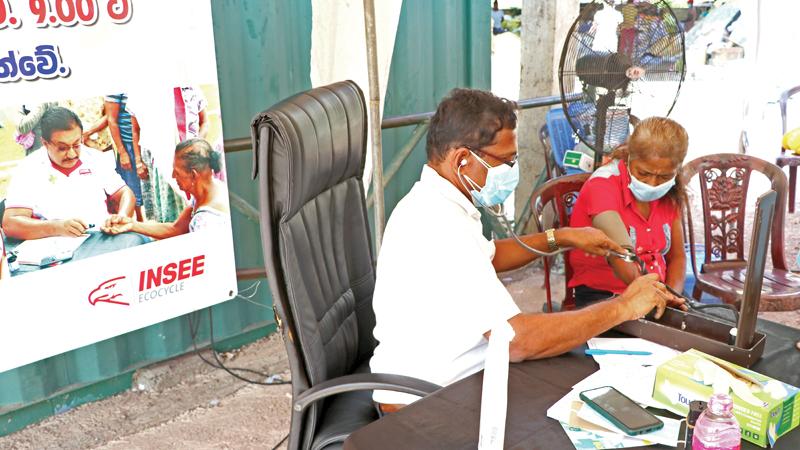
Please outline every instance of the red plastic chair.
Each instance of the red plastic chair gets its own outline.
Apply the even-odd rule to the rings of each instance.
[[[588,179],[590,174],[586,173],[559,177],[548,181],[542,185],[531,195],[531,209],[538,230],[546,229],[543,225],[543,213],[548,204],[552,205],[555,213],[552,224],[548,224],[555,228],[568,225],[572,208],[583,185]],[[565,268],[565,295],[560,308],[562,311],[575,309],[575,303],[574,290],[567,285],[572,275],[573,271],[566,254],[564,254]],[[551,257],[543,258],[545,272],[544,277],[548,313],[553,311],[550,278]]]
[[[700,268],[696,265],[693,220],[689,204],[684,218],[690,244],[691,262],[696,281],[692,296],[699,300],[704,291],[721,299],[726,303],[738,305],[741,300],[746,276],[746,262],[744,252],[745,209],[750,176],[753,171],[763,173],[771,182],[771,187],[778,195],[770,240],[773,270],[765,272],[760,309],[772,311],[800,309],[800,280],[787,269],[784,253],[784,234],[787,187],[786,176],[780,168],[768,162],[752,156],[737,154],[714,154],[698,158],[685,165],[682,170],[683,179],[688,183],[694,176],[699,176],[703,213],[705,259]]]

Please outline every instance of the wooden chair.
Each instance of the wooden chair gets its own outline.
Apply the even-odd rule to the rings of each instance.
[[[531,196],[531,209],[536,224],[539,230],[545,229],[543,225],[543,213],[546,206],[551,203],[555,214],[551,227],[556,228],[568,225],[572,208],[583,185],[591,175],[587,173],[583,173],[555,178],[543,184]],[[575,309],[574,289],[570,288],[567,284],[572,275],[573,271],[566,254],[564,254],[565,266],[565,295],[560,307],[561,311]],[[553,312],[550,278],[550,267],[552,263],[552,257],[543,258],[545,272],[544,273],[547,307],[548,312]]]
[[[689,204],[684,216],[690,247],[692,269],[696,280],[692,295],[698,301],[704,291],[726,303],[738,305],[741,300],[746,276],[744,248],[745,209],[750,176],[753,171],[761,173],[771,181],[771,189],[778,194],[771,234],[771,255],[774,269],[765,272],[760,309],[774,311],[800,309],[800,280],[788,271],[784,255],[784,234],[787,186],[786,176],[780,168],[768,162],[752,156],[737,154],[714,154],[698,158],[685,165],[682,170],[683,180],[688,183],[695,175],[699,176],[700,187],[703,210],[705,260],[699,269],[696,265],[693,220]]]
[[[776,159],[776,163],[778,167],[789,166],[789,204],[788,209],[790,214],[795,212],[795,196],[797,177],[797,167],[800,166],[800,156],[785,153],[786,150],[782,146],[780,155]],[[800,91],[800,86],[796,86],[782,93],[779,101],[782,123],[782,136],[787,133],[787,105],[790,98]]]

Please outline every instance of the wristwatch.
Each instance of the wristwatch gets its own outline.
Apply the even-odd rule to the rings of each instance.
[[[555,251],[559,249],[559,246],[557,245],[555,236],[554,229],[550,228],[545,231],[547,240],[548,248],[550,252]]]

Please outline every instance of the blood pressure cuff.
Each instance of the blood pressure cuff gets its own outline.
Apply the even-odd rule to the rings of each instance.
[[[634,247],[625,225],[617,211],[609,210],[601,213],[593,217],[592,224],[595,228],[599,229],[605,233],[610,239],[618,244],[622,247],[628,249],[633,250]]]

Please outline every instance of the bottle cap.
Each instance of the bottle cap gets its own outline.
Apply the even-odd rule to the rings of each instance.
[[[690,402],[689,407],[689,412],[687,416],[687,425],[694,425],[703,411],[707,408],[707,402],[697,400]]]

